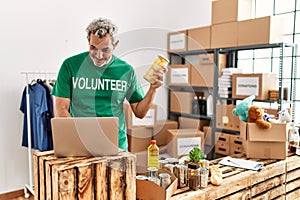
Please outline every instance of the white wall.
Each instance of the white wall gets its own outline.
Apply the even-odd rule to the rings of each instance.
[[[130,0],[126,1],[122,0],[101,1],[91,0],[82,1],[60,0],[45,1],[41,0],[12,0],[0,2],[0,13],[1,35],[0,40],[1,70],[2,68],[0,89],[1,93],[0,116],[0,194],[20,189],[28,182],[28,165],[27,148],[21,147],[21,143],[23,120],[23,115],[19,110],[21,95],[26,81],[25,76],[20,73],[24,71],[57,72],[63,59],[75,53],[88,50],[85,32],[85,28],[92,19],[102,16],[109,18],[119,26],[119,34],[120,44],[115,53],[136,66],[139,75],[145,72],[158,52],[166,55],[166,32],[207,25],[211,24],[211,0],[189,0],[183,1],[163,0]],[[160,106],[159,118],[166,118],[167,95],[166,88],[161,88],[154,101]],[[143,85],[147,88],[147,84],[142,80]],[[31,75],[30,79],[37,78]]]

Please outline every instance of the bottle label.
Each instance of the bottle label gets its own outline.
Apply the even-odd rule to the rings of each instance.
[[[159,161],[158,163],[159,159],[159,156],[156,154],[149,154],[148,157],[148,167],[157,167],[158,169],[159,165]]]

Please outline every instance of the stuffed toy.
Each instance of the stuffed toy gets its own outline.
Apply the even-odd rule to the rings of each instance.
[[[291,117],[287,109],[282,109],[282,110],[278,112],[278,123],[284,123],[291,122]]]
[[[291,122],[291,117],[287,109],[282,109],[282,110],[278,112],[278,119],[272,118],[266,113],[263,114],[265,120],[271,123],[286,123]]]
[[[262,129],[270,129],[272,126],[270,122],[264,120],[264,118],[263,113],[264,113],[262,108],[258,106],[253,105],[249,107],[248,112],[248,122],[256,123],[257,126]]]
[[[271,123],[278,123],[278,120],[274,118],[271,117],[268,113],[264,113],[263,116],[265,121],[267,121]]]
[[[252,102],[255,97],[256,96],[252,95],[244,99],[238,104],[235,106],[237,107],[232,110],[232,114],[235,116],[239,116],[239,119],[242,121],[247,122],[248,116],[248,109],[252,104]]]

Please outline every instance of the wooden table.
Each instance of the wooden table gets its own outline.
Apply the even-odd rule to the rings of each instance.
[[[178,189],[171,198],[171,200],[185,200],[206,199],[210,200],[221,199],[239,199],[243,200],[250,199],[281,199],[294,200],[298,197],[300,200],[300,156],[295,155],[291,155],[285,160],[268,160],[250,159],[253,160],[262,162],[265,164],[265,168],[259,171],[248,170],[220,165],[223,173],[223,183],[219,186],[215,186],[210,183],[207,188],[195,191],[192,191],[187,188]],[[218,162],[222,159],[222,158],[211,161],[210,164],[219,165]],[[237,155],[231,157],[238,157],[246,159],[243,155]]]
[[[80,157],[58,158],[53,155],[53,151],[35,153],[33,157],[34,159],[34,170],[35,200],[65,200],[82,199],[86,200],[95,199],[123,199],[134,200],[136,197],[136,183],[135,179],[136,175],[136,155],[126,152],[122,152],[116,156],[94,157]]]

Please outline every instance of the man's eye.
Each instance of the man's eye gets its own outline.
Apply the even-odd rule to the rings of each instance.
[[[102,49],[102,52],[108,52],[109,50],[109,48],[106,48]]]
[[[92,50],[96,50],[96,47],[92,46],[90,46],[91,51]]]

